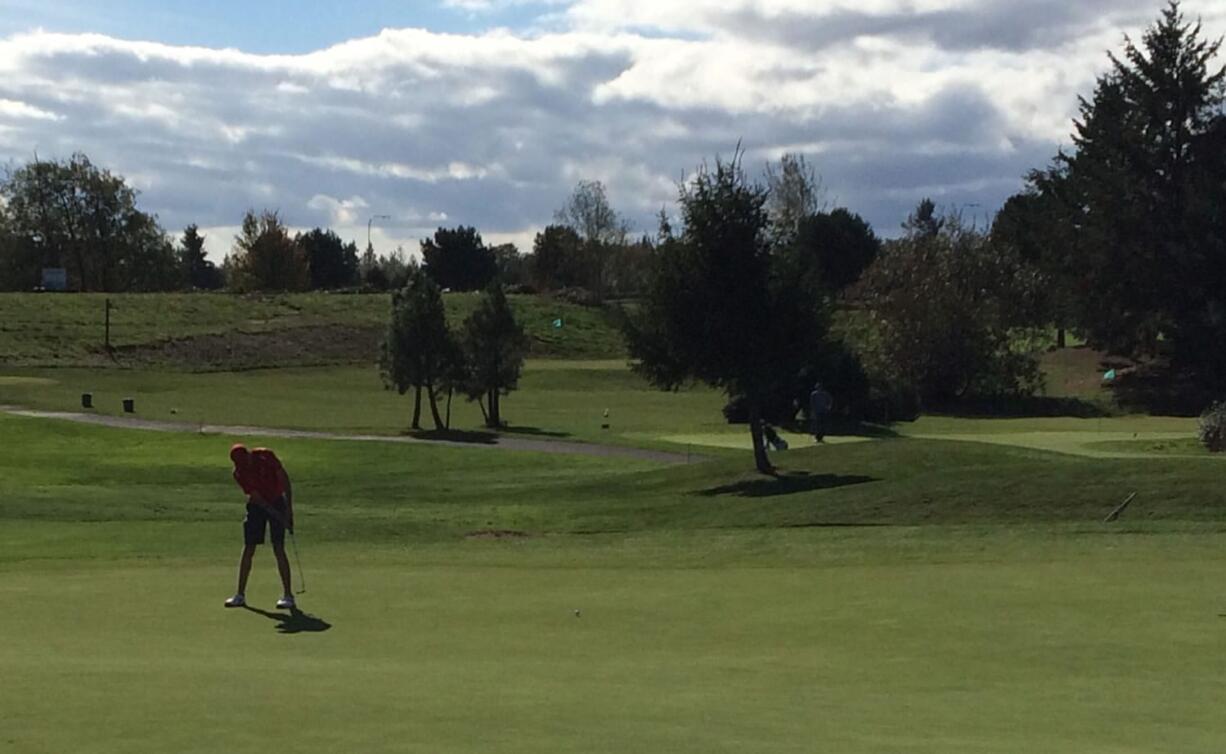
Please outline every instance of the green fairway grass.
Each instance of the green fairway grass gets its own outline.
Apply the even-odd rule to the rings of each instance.
[[[260,752],[290,746],[303,751],[424,752],[714,751],[965,752],[1217,752],[1226,732],[1217,701],[1223,698],[1226,516],[1219,464],[1184,458],[1098,459],[987,444],[909,438],[791,451],[781,480],[747,474],[739,458],[681,467],[501,451],[295,440],[271,440],[294,477],[299,509],[299,544],[308,587],[298,617],[271,609],[278,591],[270,554],[261,549],[248,591],[254,610],[226,610],[240,543],[241,497],[228,475],[227,438],[150,433],[0,416],[0,678],[0,750],[7,752]],[[1118,523],[1100,521],[1129,488],[1140,494]]]
[[[96,413],[121,415],[123,398],[135,398],[138,417],[193,423],[250,425],[347,432],[398,433],[409,429],[413,397],[386,390],[373,364],[366,366],[195,373],[168,371],[64,369],[9,369],[10,381],[0,382],[0,403],[56,411],[79,410],[81,393],[91,392]],[[727,432],[749,439],[745,426],[730,427],[719,412],[725,400],[715,391],[700,387],[673,393],[658,391],[630,372],[624,361],[530,361],[526,365],[519,389],[502,400],[502,411],[512,433],[620,444],[659,446],[658,436],[690,431]],[[452,401],[452,428],[479,431],[484,423],[479,407],[458,395]],[[423,428],[433,429],[428,408],[423,405]]]
[[[0,381],[0,403],[54,411],[79,410],[81,392],[91,392],[97,414],[123,415],[122,399],[133,396],[140,418],[198,424],[249,425],[357,433],[396,434],[408,430],[413,400],[384,389],[373,365],[230,372],[190,373],[160,370],[12,369]],[[518,390],[503,400],[509,434],[657,448],[687,448],[700,455],[750,449],[750,437],[745,425],[729,425],[720,413],[725,400],[718,392],[700,386],[672,393],[655,390],[619,360],[529,360]],[[1171,453],[1167,446],[1186,448],[1196,434],[1195,418],[1115,415],[1088,419],[1065,417],[995,419],[931,416],[893,426],[893,431],[904,435],[1014,445],[1068,453],[1119,456]],[[483,431],[479,407],[457,397],[452,404],[452,428]],[[783,436],[796,450],[814,445],[809,435],[783,432]],[[862,435],[835,436],[827,444],[866,439]],[[433,428],[425,408],[422,427]]]
[[[773,564],[757,559],[692,568],[641,555],[635,542],[604,546],[615,565],[583,565],[583,544],[565,543],[522,564],[499,543],[440,564],[378,548],[355,557],[331,548],[309,551],[313,582],[301,601],[307,617],[285,622],[272,617],[273,581],[266,558],[258,562],[251,589],[258,612],[220,608],[232,572],[221,559],[109,562],[78,572],[32,564],[2,571],[0,745],[11,752],[262,752],[291,745],[301,751],[426,752],[822,751],[859,752],[1216,752],[1226,733],[1218,702],[1222,694],[1220,555],[1210,543],[1175,536],[1119,537],[1112,552],[1087,541],[1058,549],[1059,559],[1042,562],[1048,548],[1034,543],[1020,560],[987,556],[872,565]],[[795,548],[827,545],[818,532],[796,536]],[[838,545],[877,550],[865,535]]]

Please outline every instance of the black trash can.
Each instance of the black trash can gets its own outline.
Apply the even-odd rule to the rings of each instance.
[[[134,413],[135,410],[134,405],[134,398],[124,398],[123,401],[123,408],[125,413]]]
[[[88,409],[93,408],[93,398],[92,393],[81,393],[81,404],[82,408]]]

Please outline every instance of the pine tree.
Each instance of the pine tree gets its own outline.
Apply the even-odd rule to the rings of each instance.
[[[521,325],[517,323],[500,282],[495,281],[486,288],[475,310],[464,322],[463,331],[466,372],[466,392],[470,398],[480,400],[487,427],[496,428],[502,427],[501,398],[517,387],[528,345],[528,340]]]
[[[453,368],[457,349],[447,325],[445,309],[440,288],[419,267],[411,266],[408,272],[408,279],[404,287],[393,293],[390,318],[379,361],[380,372],[387,389],[395,389],[402,395],[412,389],[416,392],[411,427],[420,430],[421,393],[425,389],[436,430],[444,429],[445,423],[438,409],[437,400],[440,389]]]

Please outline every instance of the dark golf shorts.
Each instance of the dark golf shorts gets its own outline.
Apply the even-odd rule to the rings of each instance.
[[[252,503],[247,504],[246,516],[243,524],[245,545],[257,545],[265,543],[265,529],[269,529],[271,533],[271,540],[274,545],[284,545],[286,530],[282,522],[285,516],[286,507],[284,498],[280,498],[273,503],[273,507],[280,515],[269,513],[265,506]]]

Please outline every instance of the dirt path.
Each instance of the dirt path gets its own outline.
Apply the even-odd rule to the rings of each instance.
[[[626,447],[562,441],[552,441],[490,435],[488,440],[470,442],[368,434],[342,434],[326,432],[232,425],[198,424],[162,421],[78,412],[66,412],[31,410],[8,406],[0,406],[0,411],[15,416],[69,421],[100,426],[160,432],[278,437],[283,438],[437,445],[475,449],[493,449],[586,456],[623,458],[669,464],[684,464],[704,461],[705,457],[684,453],[674,453]]]

